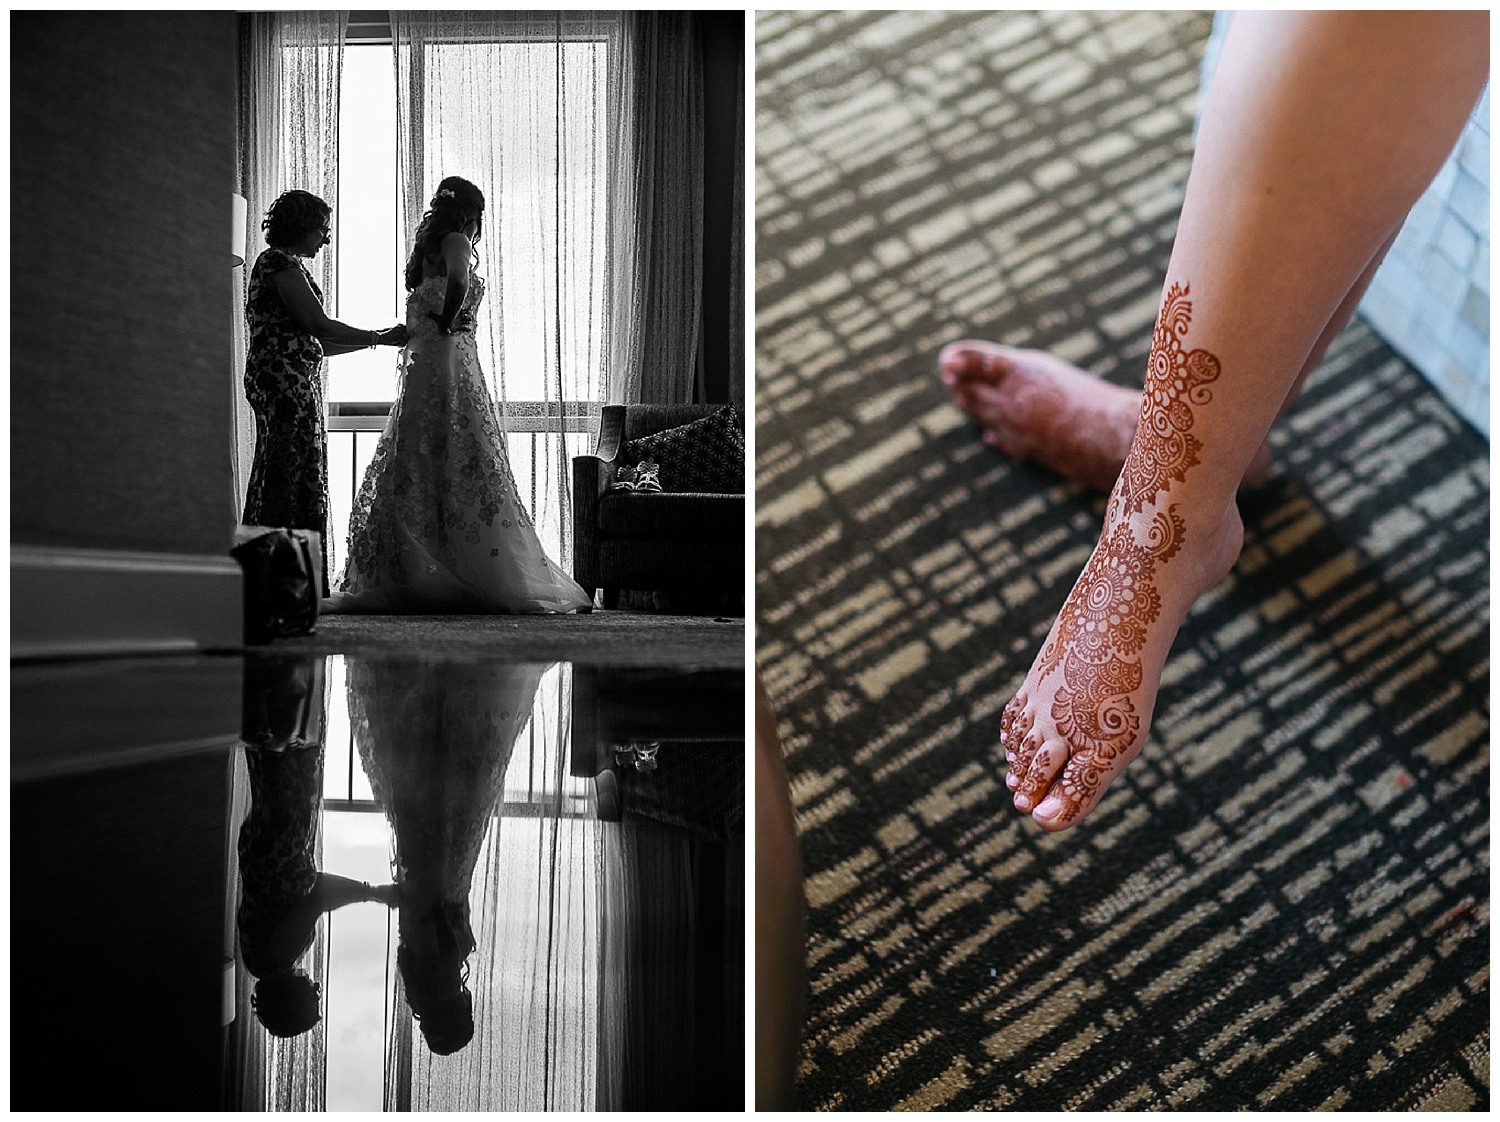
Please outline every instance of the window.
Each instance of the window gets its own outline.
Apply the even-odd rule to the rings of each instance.
[[[487,244],[500,250],[479,264],[487,286],[479,353],[493,392],[506,414],[511,467],[547,551],[566,564],[571,552],[557,480],[571,475],[567,462],[588,450],[604,391],[602,372],[606,345],[607,161],[605,119],[608,43],[590,26],[569,41],[515,39],[426,45],[422,70],[431,75],[478,75],[520,105],[544,107],[535,117],[551,124],[545,104],[552,91],[527,80],[530,74],[561,64],[571,103],[559,155],[554,155],[555,136],[546,126],[528,133],[525,114],[456,100],[442,107],[445,136],[490,134],[494,174],[474,170],[460,152],[428,152],[429,192],[441,169],[474,177],[487,194]],[[339,123],[339,196],[335,204],[337,275],[334,316],[359,326],[379,326],[401,321],[406,293],[401,277],[409,234],[401,209],[397,167],[398,101],[389,25],[383,12],[353,12],[344,52]],[[337,357],[329,365],[330,551],[338,572],[353,503],[397,388],[398,352],[379,349]],[[538,199],[556,200],[558,183],[567,183],[566,204],[536,205]],[[592,91],[592,104],[576,104],[577,91]]]
[[[389,43],[346,46],[340,95],[339,192],[335,207],[337,263],[337,315],[358,326],[382,327],[402,321],[404,293],[400,277],[404,240],[399,213],[396,162],[396,91]],[[328,400],[335,402],[391,402],[396,388],[396,352],[391,347],[345,355],[329,363]]]

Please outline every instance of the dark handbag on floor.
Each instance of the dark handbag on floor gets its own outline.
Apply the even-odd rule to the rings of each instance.
[[[316,626],[321,598],[321,535],[310,530],[243,527],[239,535],[241,542],[230,552],[243,569],[245,642],[258,645],[276,639],[311,634]]]

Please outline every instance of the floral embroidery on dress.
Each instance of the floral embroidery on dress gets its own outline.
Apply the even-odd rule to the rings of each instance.
[[[530,721],[545,665],[439,662],[417,666],[360,658],[347,659],[347,691],[351,733],[376,803],[388,817],[394,838],[393,875],[398,884],[416,888],[461,906],[465,917],[474,868],[488,833],[499,825],[495,809],[515,744]]]
[[[265,751],[247,745],[244,750],[252,794],[251,809],[239,831],[238,850],[241,882],[237,924],[242,957],[251,973],[259,977],[289,964],[275,961],[268,955],[272,938],[293,905],[311,892],[317,880],[316,849],[318,815],[322,805],[323,745],[305,744],[282,752]]]
[[[402,355],[397,396],[373,458],[365,474],[351,519],[347,559],[339,594],[344,607],[401,610],[538,612],[576,610],[590,603],[582,589],[545,556],[515,483],[497,411],[481,370],[473,328],[484,289],[482,278],[471,277],[468,294],[454,322],[464,326],[454,335],[443,334],[431,316],[442,308],[447,278],[436,276],[425,279],[408,297],[406,322],[410,339]]]

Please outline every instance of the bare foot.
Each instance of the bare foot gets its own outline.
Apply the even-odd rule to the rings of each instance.
[[[1006,780],[1016,808],[1047,830],[1061,830],[1078,822],[1094,808],[1106,788],[1138,754],[1146,738],[1165,661],[1182,622],[1195,600],[1226,575],[1240,552],[1244,530],[1232,503],[1225,515],[1185,520],[1176,504],[1112,519],[1063,607],[1023,685],[1002,714],[1000,740],[1009,768]]]
[[[1196,599],[1226,575],[1240,553],[1244,535],[1233,493],[1241,470],[1214,455],[1215,438],[1200,416],[1213,402],[1222,368],[1215,354],[1186,344],[1192,309],[1185,283],[1169,289],[1155,330],[1139,425],[1108,502],[1100,540],[1064,604],[1022,686],[1001,717],[1001,742],[1009,767],[1006,779],[1016,807],[1047,831],[1067,828],[1087,815],[1145,742],[1166,657],[1186,614]]]
[[[938,358],[939,373],[957,405],[980,424],[985,442],[1017,460],[1032,460],[1073,481],[1104,490],[1112,488],[1120,472],[1134,436],[1141,408],[1141,392],[1111,384],[1047,352],[1011,347],[979,340],[963,340],[944,347]],[[1258,482],[1269,466],[1270,450],[1262,446],[1245,477],[1244,486]]]

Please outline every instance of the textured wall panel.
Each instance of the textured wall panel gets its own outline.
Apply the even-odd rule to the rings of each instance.
[[[233,13],[30,13],[11,17],[12,348],[11,352],[12,538],[24,544],[214,554],[227,554],[234,520],[230,458],[229,196],[233,188],[235,29]]]

